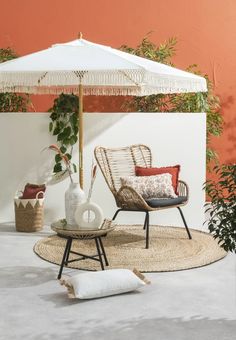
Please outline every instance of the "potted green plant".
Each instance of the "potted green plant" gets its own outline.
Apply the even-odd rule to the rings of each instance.
[[[71,94],[65,94],[61,93],[59,97],[54,100],[54,106],[48,111],[51,112],[49,126],[49,131],[56,137],[60,152],[55,155],[55,163],[53,171],[55,173],[59,173],[63,171],[63,159],[62,155],[70,161],[72,157],[73,147],[76,143],[78,139],[77,135],[78,133],[78,116],[79,100],[77,95]],[[70,163],[73,169],[73,173],[77,171],[76,165],[74,163]]]
[[[70,184],[65,193],[65,210],[66,222],[71,225],[75,225],[76,223],[74,218],[76,207],[85,201],[85,194],[78,183],[73,182],[72,174],[77,171],[77,167],[72,161],[73,146],[75,145],[78,139],[78,117],[79,101],[78,96],[71,94],[62,94],[54,100],[54,106],[48,111],[51,112],[50,118],[49,131],[57,138],[57,145],[52,145],[48,148],[56,152],[55,159],[55,164],[53,170],[54,174],[54,178],[64,178],[64,174],[69,175],[70,179]]]
[[[224,165],[220,166],[218,165],[214,167],[214,173],[218,176],[218,181],[208,180],[205,184],[205,188],[211,202],[206,204],[206,211],[209,215],[209,219],[207,221],[209,230],[213,237],[217,239],[220,246],[224,248],[224,250],[229,251],[236,253],[236,164],[229,165]]]

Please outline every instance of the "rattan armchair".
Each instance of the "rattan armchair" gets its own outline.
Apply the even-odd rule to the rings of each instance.
[[[141,144],[136,145],[120,148],[112,148],[96,147],[94,151],[95,157],[108,186],[114,196],[118,209],[114,215],[113,220],[117,217],[118,213],[122,211],[140,211],[145,213],[144,229],[146,230],[146,248],[149,248],[149,212],[172,208],[177,208],[180,214],[190,240],[192,238],[182,211],[180,207],[187,204],[189,195],[188,191],[188,187],[186,183],[180,180],[178,183],[178,191],[179,195],[178,199],[163,200],[157,199],[155,204],[150,205],[150,202],[144,200],[144,198],[131,187],[127,186],[121,186],[120,177],[135,175],[135,166],[148,167],[152,167],[152,156],[150,148]]]

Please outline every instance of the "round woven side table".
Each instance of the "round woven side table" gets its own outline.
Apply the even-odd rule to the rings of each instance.
[[[105,236],[115,228],[114,222],[110,220],[104,220],[103,224],[101,228],[96,230],[90,230],[80,229],[79,226],[66,224],[64,220],[60,220],[51,224],[51,229],[57,233],[59,237],[66,238],[67,240],[58,276],[57,278],[60,279],[63,271],[63,267],[68,265],[69,263],[86,259],[92,259],[90,260],[100,261],[101,269],[104,270],[104,265],[103,260],[106,266],[109,266],[108,260],[105,251],[101,237]],[[74,239],[85,240],[95,239],[95,245],[97,250],[97,254],[93,255],[87,255],[76,252],[71,250],[72,243]],[[74,254],[79,256],[78,258],[71,260],[69,258],[70,254]]]

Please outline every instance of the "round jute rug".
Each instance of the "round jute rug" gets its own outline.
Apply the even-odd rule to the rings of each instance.
[[[210,234],[192,229],[191,228],[192,240],[188,239],[185,228],[176,227],[150,226],[150,244],[149,249],[145,249],[145,235],[141,225],[127,226],[119,226],[105,237],[102,238],[108,259],[109,263],[109,269],[114,268],[122,268],[133,269],[134,267],[143,272],[157,272],[182,270],[204,266],[219,260],[226,256],[226,252],[220,247]],[[66,240],[55,235],[37,241],[34,247],[34,252],[44,260],[57,264],[61,263],[63,253],[65,248]],[[92,255],[96,254],[95,244],[94,240],[73,240],[72,249],[73,250],[83,254]],[[71,263],[68,267],[86,270],[101,270],[99,262],[89,259]],[[70,254],[70,260],[77,257],[76,255]]]

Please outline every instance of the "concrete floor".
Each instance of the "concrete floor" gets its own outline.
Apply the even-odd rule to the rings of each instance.
[[[34,234],[16,233],[12,224],[0,224],[0,330],[0,340],[19,340],[17,339],[32,340],[62,339],[97,340],[137,340],[141,339],[150,340],[190,340],[233,340],[236,336],[236,255],[229,254],[225,259],[205,267],[185,271],[166,273],[152,273],[145,275],[151,280],[152,284],[137,292],[88,301],[69,300],[64,289],[57,281],[58,266],[43,261],[34,254],[32,249],[36,241],[49,234],[49,231]],[[66,270],[69,275],[78,271]]]

